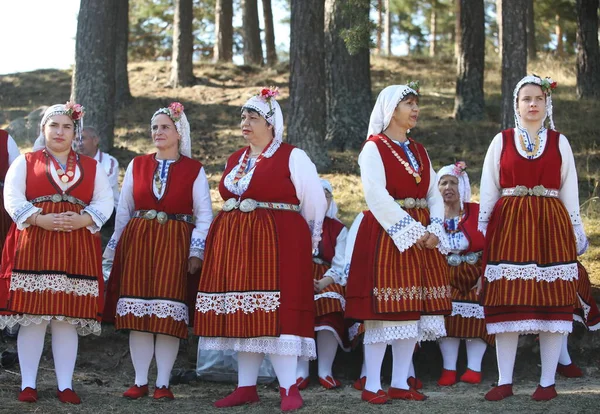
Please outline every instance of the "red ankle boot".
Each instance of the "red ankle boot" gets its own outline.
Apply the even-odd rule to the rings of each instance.
[[[386,392],[382,390],[378,390],[377,393],[374,393],[369,391],[365,389],[364,388],[361,395],[361,399],[371,404],[377,404],[375,405],[383,404],[387,403],[388,399],[388,396]]]
[[[512,384],[505,384],[498,386],[494,387],[486,394],[484,398],[489,401],[499,401],[511,396],[513,396]]]
[[[68,388],[64,389],[66,390],[61,391],[57,389],[57,396],[60,401],[64,403],[76,404],[80,404],[81,400],[78,396],[72,389]]]
[[[416,390],[419,390],[423,388],[423,384],[421,380],[412,376],[407,379],[407,382],[410,388],[412,388]]]
[[[456,384],[456,380],[457,372],[454,370],[449,370],[443,369],[442,373],[437,383],[441,386],[450,386]]]
[[[219,400],[214,403],[214,406],[218,408],[232,407],[247,404],[255,403],[259,401],[259,397],[257,393],[256,385],[252,386],[238,387],[230,394],[224,398]]]
[[[319,381],[322,386],[326,389],[333,389],[338,388],[341,386],[341,382],[339,380],[335,379],[330,376],[325,377],[327,378],[323,378],[319,377]]]
[[[477,384],[481,383],[482,377],[482,376],[481,372],[477,372],[469,369],[467,369],[464,374],[460,377],[460,381],[463,382],[473,384]]]
[[[123,397],[135,400],[147,395],[148,395],[148,384],[141,386],[134,385],[128,389],[128,390],[123,393]]]
[[[557,393],[555,389],[555,385],[547,386],[548,387],[543,387],[539,384],[537,388],[535,391],[532,396],[532,400],[533,399],[537,401],[547,401],[557,397]]]
[[[22,402],[27,402],[32,403],[37,402],[38,398],[37,390],[30,387],[27,387],[21,391],[18,396],[18,400]]]
[[[557,372],[561,375],[568,378],[575,378],[582,377],[583,373],[581,369],[576,365],[572,363],[568,365],[563,365],[559,363],[557,367]]]
[[[297,384],[293,384],[286,392],[285,388],[280,387],[281,404],[280,407],[282,411],[290,411],[298,409],[303,406],[303,400],[301,396]]]
[[[366,376],[365,376],[356,380],[353,384],[353,388],[360,391],[364,390],[364,389],[366,382]]]
[[[397,399],[417,401],[424,401],[427,397],[427,396],[411,388],[407,390],[391,387],[388,390],[388,395],[390,399]]]

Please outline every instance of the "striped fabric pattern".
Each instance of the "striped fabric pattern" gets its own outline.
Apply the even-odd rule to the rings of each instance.
[[[343,309],[341,301],[333,297],[322,297],[315,300],[315,316],[318,317],[331,313],[339,312],[342,313]],[[345,297],[345,287],[340,285],[337,283],[332,283],[317,294],[320,295],[328,293],[332,293],[332,296],[338,296]],[[314,280],[320,280],[323,276],[330,266],[322,264],[313,263],[313,274]]]
[[[445,322],[447,334],[448,337],[452,337],[465,339],[480,338],[490,345],[494,345],[495,340],[495,336],[487,334],[485,320],[476,318],[467,318],[457,315],[453,316],[449,316],[445,318]]]

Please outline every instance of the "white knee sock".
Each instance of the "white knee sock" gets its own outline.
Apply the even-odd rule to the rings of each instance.
[[[260,353],[242,352],[237,352],[238,370],[238,387],[256,386],[260,367],[264,358],[264,354]]]
[[[507,333],[502,333],[496,334],[496,348],[499,376],[498,385],[512,384],[513,380],[513,374],[519,335],[518,333],[509,332]]]
[[[415,371],[413,358],[411,357],[410,365],[409,366],[408,377],[412,377],[416,378],[416,374]]]
[[[130,331],[129,339],[130,351],[131,357],[135,372],[135,385],[140,386],[148,385],[148,373],[154,352],[154,336],[152,333],[137,331]]]
[[[554,384],[556,371],[557,366],[561,350],[563,338],[567,336],[560,333],[540,332],[539,337],[540,344],[541,364],[542,364],[541,371],[540,386],[546,387]]]
[[[481,368],[482,360],[487,348],[487,343],[481,339],[477,338],[478,339],[466,340],[467,360],[467,367],[473,371],[481,372]]]
[[[297,364],[297,368],[296,377],[299,378],[304,378],[304,379],[309,377],[309,361],[307,360],[302,359],[298,358]]]
[[[365,352],[365,348],[363,344],[362,354],[363,358],[361,369],[360,378],[366,377],[367,373],[366,364]]]
[[[155,348],[154,352],[157,366],[157,375],[156,386],[157,388],[164,387],[169,387],[169,382],[172,369],[176,360],[179,349],[180,339],[176,337],[167,335],[157,334],[156,337]]]
[[[408,375],[416,342],[416,338],[410,338],[408,339],[397,339],[392,342],[392,355],[393,359],[392,370],[392,378],[391,385],[392,387],[407,390],[409,389],[407,382]]]
[[[442,354],[443,360],[443,367],[445,370],[456,371],[457,362],[460,343],[460,339],[452,337],[444,337],[439,340],[439,347]]]
[[[75,325],[63,321],[51,320],[52,343],[52,347],[55,369],[57,380],[58,390],[63,391],[68,388],[73,389],[72,384],[72,380],[77,356],[78,346],[78,336]]]
[[[289,388],[296,383],[296,377],[298,356],[281,355],[269,354],[269,357],[272,363],[274,369],[277,376],[280,387],[285,389],[289,391]]]
[[[563,338],[562,343],[561,350],[558,362],[562,365],[570,365],[572,362],[568,349],[568,335],[564,335]]]
[[[19,363],[22,379],[21,390],[28,387],[36,389],[36,382],[38,369],[41,356],[43,351],[44,341],[47,326],[50,321],[42,321],[41,325],[32,323],[27,326],[24,325],[20,326],[17,339],[17,346]]]
[[[385,343],[375,343],[373,344],[366,344],[364,345],[366,372],[367,381],[366,379],[365,389],[376,394],[381,388],[381,369],[387,346]]]
[[[318,375],[322,378],[329,376],[333,377],[332,371],[332,367],[336,354],[338,346],[338,342],[332,332],[327,330],[317,331],[317,337],[318,367]]]

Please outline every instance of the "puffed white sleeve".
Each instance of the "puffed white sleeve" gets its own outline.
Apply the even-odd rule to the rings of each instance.
[[[135,160],[132,160],[127,167],[120,195],[118,207],[116,211],[114,232],[104,252],[103,258],[111,259],[114,258],[115,251],[119,240],[126,226],[132,217],[135,210],[135,205],[133,197],[133,164]]]
[[[498,133],[491,142],[485,157],[482,172],[480,188],[480,211],[478,221],[478,230],[485,235],[490,217],[494,207],[501,195],[501,189],[499,181],[500,165],[500,158],[502,150],[502,134]]]
[[[561,171],[561,186],[559,189],[559,197],[569,214],[572,225],[574,230],[578,255],[584,254],[588,247],[588,240],[581,220],[579,204],[578,181],[574,158],[570,145],[566,137],[561,134],[559,140],[559,149],[562,158]]]
[[[20,155],[20,151],[16,143],[13,138],[9,135],[8,136],[7,144],[8,156],[8,161],[9,165],[13,163],[18,156]]]
[[[208,231],[213,218],[209,185],[203,166],[193,184],[193,206],[195,221],[195,227],[192,232],[189,257],[196,257],[204,260],[204,252]]]
[[[346,254],[346,243],[348,235],[348,230],[345,226],[340,232],[336,239],[335,252],[331,263],[331,267],[327,270],[323,277],[330,276],[335,282],[345,287],[347,280],[347,275],[345,274]]]
[[[11,164],[6,174],[4,184],[4,207],[20,231],[30,226],[25,221],[34,214],[42,211],[42,209],[35,206],[26,199],[26,189],[27,167],[25,155],[20,155]]]
[[[386,189],[386,182],[385,169],[378,148],[374,142],[368,141],[363,147],[358,159],[361,173],[361,179],[366,202],[374,217],[393,240],[398,250],[402,252],[408,249],[425,234],[426,229],[421,223],[416,221],[394,201]]]
[[[93,195],[90,204],[81,211],[81,214],[87,213],[91,216],[94,223],[86,228],[92,233],[97,233],[110,217],[114,207],[114,201],[112,189],[105,171],[99,164],[96,169]]]
[[[443,199],[437,185],[437,175],[431,166],[431,162],[429,159],[430,167],[430,179],[429,186],[426,198],[430,214],[430,223],[427,227],[427,231],[434,234],[438,237],[439,241],[437,248],[444,256],[450,252],[450,246],[447,234],[443,226],[444,220],[444,204]]]
[[[289,165],[291,176],[291,180],[296,190],[297,197],[300,201],[300,213],[307,222],[312,236],[312,243],[313,253],[318,252],[318,245],[321,238],[322,228],[327,206],[327,204],[322,186],[315,165],[304,151],[298,148],[294,148],[290,154]]]
[[[112,188],[114,200],[115,210],[118,206],[118,203],[120,195],[118,179],[119,177],[119,164],[115,157],[110,156],[110,167],[108,176],[111,188]]]

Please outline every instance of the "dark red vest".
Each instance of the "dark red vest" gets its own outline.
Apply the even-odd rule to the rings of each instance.
[[[5,176],[9,166],[8,142],[8,132],[0,129],[0,181],[4,183]]]
[[[463,232],[469,243],[469,248],[464,252],[476,252],[484,250],[485,238],[483,234],[477,230],[479,210],[479,204],[475,203],[464,203],[464,213],[463,217],[459,223],[459,229]]]
[[[331,263],[335,255],[335,251],[337,239],[344,226],[340,221],[333,219],[329,217],[325,217],[323,225],[323,231],[321,236],[321,240],[319,246],[319,257],[325,261]]]

